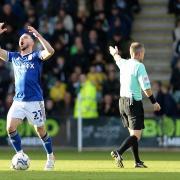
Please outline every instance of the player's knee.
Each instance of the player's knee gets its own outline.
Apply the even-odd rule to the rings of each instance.
[[[47,133],[45,127],[37,127],[36,132],[37,130],[37,132],[40,137],[44,137],[46,134]]]
[[[141,138],[142,137],[138,134],[134,134],[134,135],[137,139],[138,142]]]
[[[138,141],[141,139],[141,136],[136,136]]]
[[[15,131],[16,131],[16,127],[15,127],[11,125],[10,125],[6,127],[7,133],[9,134]]]
[[[130,134],[131,136],[135,136],[139,142],[140,138],[141,140],[141,135],[138,133],[133,132],[135,131],[131,131]]]

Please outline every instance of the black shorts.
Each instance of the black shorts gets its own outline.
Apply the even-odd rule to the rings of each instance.
[[[122,117],[122,121],[124,126],[125,127],[129,128],[133,130],[140,130],[145,128],[144,123],[144,111],[142,101],[131,100],[130,98],[122,97],[119,100],[119,105],[121,117]]]

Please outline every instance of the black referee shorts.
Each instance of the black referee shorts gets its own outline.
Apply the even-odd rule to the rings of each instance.
[[[119,99],[119,103],[120,113],[122,118],[123,126],[129,128],[133,130],[140,130],[145,128],[144,123],[144,111],[142,101],[131,100],[131,99],[126,97],[122,97]]]

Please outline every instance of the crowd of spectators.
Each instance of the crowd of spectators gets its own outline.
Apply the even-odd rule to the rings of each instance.
[[[128,58],[128,48],[131,41],[131,31],[134,13],[140,12],[140,6],[137,0],[49,0],[41,0],[37,1],[31,0],[0,0],[0,22],[4,22],[7,28],[7,32],[0,36],[0,47],[10,51],[18,50],[18,37],[25,32],[27,25],[31,25],[35,28],[51,43],[55,50],[55,53],[51,59],[45,62],[42,75],[42,87],[44,91],[44,95],[47,114],[49,116],[63,116],[68,114],[72,114],[73,110],[74,102],[81,85],[79,78],[83,73],[89,81],[96,87],[97,95],[98,110],[100,115],[105,115],[114,116],[119,115],[118,105],[117,101],[119,96],[119,83],[115,64],[108,52],[108,45],[117,45],[123,58]],[[14,84],[12,68],[10,64],[0,61],[0,114],[5,116],[12,102],[14,93]],[[37,41],[37,48],[41,48]]]
[[[112,58],[108,52],[108,45],[118,45],[122,58],[128,58],[129,54],[128,51],[131,40],[131,31],[134,18],[134,13],[138,13],[141,9],[138,0],[45,0],[41,0],[37,1],[29,0],[2,0],[0,3],[0,22],[4,22],[7,28],[7,32],[0,36],[0,46],[9,51],[13,51],[18,50],[18,39],[23,32],[24,34],[27,25],[32,25],[51,43],[55,50],[54,56],[49,60],[45,62],[42,75],[42,86],[44,93],[47,116],[63,116],[72,115],[76,98],[81,86],[80,76],[83,74],[86,78],[89,81],[96,87],[98,108],[99,115],[112,116],[119,116],[118,102],[119,94],[119,74],[117,72],[116,66]],[[169,13],[174,13],[176,18],[176,27],[173,32],[173,56],[171,64],[172,72],[170,80],[170,85],[166,86],[157,81],[153,83],[153,87],[157,101],[162,105],[162,110],[155,114],[158,116],[166,115],[171,116],[176,116],[180,115],[180,17],[180,0],[169,0]],[[14,92],[14,81],[12,68],[10,64],[0,61],[0,115],[6,116],[8,110],[12,103]],[[36,48],[41,48],[37,41]]]

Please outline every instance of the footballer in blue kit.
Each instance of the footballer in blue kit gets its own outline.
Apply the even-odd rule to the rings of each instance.
[[[42,101],[43,99],[42,91],[40,85],[40,78],[42,67],[42,60],[40,56],[40,51],[35,51],[23,56],[18,52],[8,52],[8,56],[7,60],[10,62],[12,62],[14,71],[15,81],[15,91],[16,93],[14,97],[14,100],[21,101]]]
[[[45,170],[53,170],[55,161],[52,147],[52,143],[51,139],[48,134],[45,127],[45,123],[46,117],[42,90],[40,84],[42,65],[43,61],[48,59],[54,54],[54,50],[50,44],[32,27],[28,25],[27,29],[28,31],[22,35],[19,39],[19,44],[20,52],[9,52],[5,50],[0,48],[0,59],[12,63],[14,71],[15,83],[15,93],[14,100],[10,109],[7,116],[7,132],[11,143],[16,153],[24,153],[21,144],[21,138],[17,132],[17,128],[22,122],[26,118],[34,127],[38,135],[42,142],[47,154],[47,161],[45,165]],[[34,41],[31,34],[38,39],[44,49],[39,51],[33,49],[34,45]],[[0,23],[0,35],[7,30],[4,26],[4,23]]]

